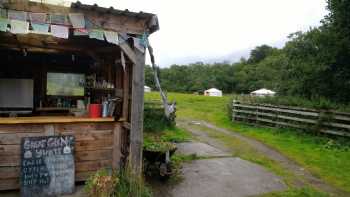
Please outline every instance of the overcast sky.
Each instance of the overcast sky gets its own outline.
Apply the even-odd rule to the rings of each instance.
[[[112,6],[117,9],[127,9],[138,12],[139,11],[150,12],[158,15],[160,24],[160,31],[151,35],[150,39],[153,46],[158,64],[163,67],[175,64],[188,63],[196,61],[204,61],[224,57],[230,54],[241,54],[258,45],[264,44],[268,44],[276,46],[282,46],[289,34],[297,31],[306,30],[311,26],[318,26],[321,20],[327,13],[325,8],[326,4],[326,0],[178,0],[174,1],[162,0],[81,0],[81,2],[89,4],[97,3],[99,6],[108,7]]]

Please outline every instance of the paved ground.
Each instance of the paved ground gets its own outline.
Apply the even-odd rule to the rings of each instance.
[[[178,153],[185,154],[185,155],[196,154],[197,156],[206,157],[207,159],[196,160],[183,165],[182,173],[183,179],[180,183],[173,185],[165,185],[158,182],[152,183],[156,197],[238,197],[253,196],[275,191],[281,191],[287,189],[281,178],[266,170],[262,167],[253,163],[241,159],[236,157],[231,157],[232,154],[224,147],[217,144],[214,145],[202,142],[211,140],[199,135],[195,135],[200,141],[182,143],[178,144]]]
[[[82,185],[76,185],[75,190],[77,191],[73,194],[69,195],[64,195],[61,197],[86,197],[87,195],[88,194],[84,193],[84,186]],[[17,190],[15,191],[1,192],[0,195],[0,197],[20,197],[20,191]]]
[[[213,159],[197,160],[183,166],[184,180],[173,188],[169,188],[169,196],[178,197],[241,197],[261,194],[274,191],[278,191],[286,189],[286,187],[280,178],[267,171],[261,167],[250,162],[248,162],[239,158],[219,158]]]
[[[332,196],[350,196],[348,192],[341,191],[329,185],[317,177],[313,175],[308,171],[295,162],[289,159],[283,155],[279,152],[268,146],[256,140],[243,136],[238,133],[234,132],[221,128],[215,126],[211,124],[204,121],[181,120],[180,119],[176,125],[191,132],[196,138],[210,146],[214,147],[225,152],[234,152],[234,150],[230,150],[221,143],[215,139],[211,138],[207,133],[202,131],[197,128],[200,126],[215,132],[219,132],[228,136],[230,136],[245,142],[260,153],[264,155],[268,158],[279,163],[286,170],[296,176],[294,183],[293,182],[294,187],[302,187],[307,185],[311,185],[316,188],[327,193],[332,194]],[[238,184],[241,178],[241,177],[237,178]],[[187,175],[185,176],[185,184],[186,182]],[[184,169],[188,169],[186,165]],[[191,188],[195,188],[193,184]],[[276,188],[277,190],[282,188]],[[175,194],[174,197],[178,197]],[[257,176],[260,174],[256,174]],[[259,185],[256,186],[259,187]]]
[[[209,145],[205,143],[197,142],[184,142],[186,143],[181,143],[177,144],[177,153],[181,154],[188,155],[194,154],[200,157],[228,157],[232,155],[224,151]]]

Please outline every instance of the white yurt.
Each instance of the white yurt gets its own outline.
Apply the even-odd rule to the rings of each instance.
[[[212,89],[205,90],[204,93],[205,96],[211,96],[222,97],[222,91],[215,88],[210,88]]]
[[[151,92],[151,88],[147,86],[144,86],[144,92]]]
[[[263,96],[261,97],[268,96],[273,96],[277,93],[275,92],[274,91],[263,88],[258,90],[257,90],[250,93],[251,96]]]

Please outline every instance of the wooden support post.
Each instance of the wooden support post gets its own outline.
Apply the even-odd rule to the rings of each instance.
[[[143,132],[144,96],[144,72],[145,58],[145,54],[135,49],[133,52],[136,58],[136,63],[133,67],[132,78],[132,89],[131,112],[131,120],[130,143],[130,163],[133,170],[137,175],[141,175],[142,171],[142,160]]]
[[[129,88],[130,78],[130,69],[128,64],[127,66],[126,64],[125,69],[123,76],[123,101],[122,114],[122,118],[127,121],[129,120],[129,92],[130,86]]]
[[[112,163],[112,167],[115,169],[119,169],[120,165],[121,153],[121,145],[122,141],[121,140],[121,136],[122,130],[121,125],[120,123],[116,123],[113,132],[113,142]]]

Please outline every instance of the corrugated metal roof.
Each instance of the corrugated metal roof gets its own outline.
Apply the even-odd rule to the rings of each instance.
[[[112,7],[108,8],[100,7],[96,4],[92,5],[83,4],[79,1],[76,2],[71,4],[71,8],[78,9],[87,10],[96,12],[101,13],[105,13],[115,15],[121,15],[131,17],[133,17],[146,20],[148,24],[147,23],[149,30],[150,28],[150,33],[152,33],[159,30],[159,24],[157,16],[155,14],[143,12],[132,12],[127,9],[125,10],[121,10],[115,9]]]

